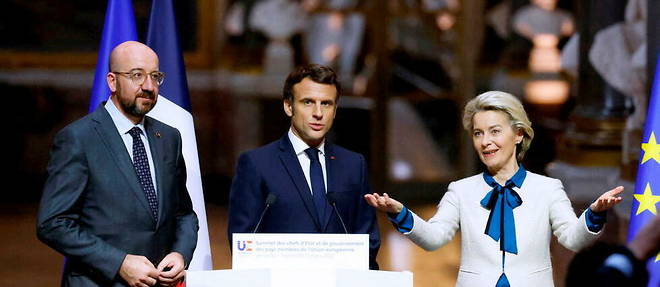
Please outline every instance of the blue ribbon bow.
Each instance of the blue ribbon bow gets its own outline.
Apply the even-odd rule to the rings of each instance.
[[[525,169],[521,166],[516,174],[502,186],[495,181],[493,177],[484,172],[484,178],[487,184],[494,188],[479,202],[484,208],[491,210],[486,227],[485,233],[496,241],[500,240],[500,250],[514,254],[518,253],[516,241],[515,222],[513,214],[513,209],[521,205],[522,201],[521,197],[513,189],[514,186],[520,187],[526,175]]]

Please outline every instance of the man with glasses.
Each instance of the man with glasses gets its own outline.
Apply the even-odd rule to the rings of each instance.
[[[110,55],[110,71],[107,75],[107,81],[111,94],[110,99],[90,114],[64,128],[55,136],[48,169],[48,180],[45,184],[38,216],[37,233],[39,239],[66,257],[62,286],[173,286],[183,277],[185,267],[191,260],[197,239],[198,221],[185,185],[186,173],[181,147],[182,143],[178,130],[145,115],[154,107],[165,75],[159,71],[158,57],[153,50],[141,43],[129,41],[117,46]]]

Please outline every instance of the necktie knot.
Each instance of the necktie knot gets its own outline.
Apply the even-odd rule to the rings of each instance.
[[[308,156],[312,162],[317,161],[319,161],[319,157],[318,152],[319,154],[319,150],[315,148],[309,148],[305,150],[305,152]]]
[[[142,131],[141,129],[137,127],[134,127],[127,132],[132,136],[134,140],[139,138],[142,133]]]

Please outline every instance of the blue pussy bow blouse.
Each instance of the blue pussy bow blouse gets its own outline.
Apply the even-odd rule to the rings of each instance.
[[[496,241],[500,241],[500,248],[503,252],[502,257],[502,264],[503,272],[495,286],[500,287],[510,286],[507,278],[504,272],[505,252],[516,254],[518,253],[516,241],[515,223],[515,219],[513,215],[513,210],[522,204],[522,200],[518,193],[512,189],[516,187],[520,188],[526,177],[526,171],[522,165],[520,165],[518,171],[502,186],[490,175],[486,172],[483,173],[483,177],[486,183],[493,188],[480,202],[481,206],[491,211],[490,212],[485,230],[485,234],[489,236]]]

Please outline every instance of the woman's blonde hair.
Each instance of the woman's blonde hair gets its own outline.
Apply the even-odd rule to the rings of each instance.
[[[523,135],[522,141],[517,145],[516,152],[518,162],[522,161],[526,152],[529,148],[532,140],[535,135],[530,122],[522,104],[516,97],[508,93],[497,91],[489,91],[479,95],[467,103],[464,109],[463,118],[462,122],[464,127],[468,132],[472,132],[473,126],[473,118],[476,113],[483,111],[499,111],[508,115],[511,127],[516,131],[522,131]]]

